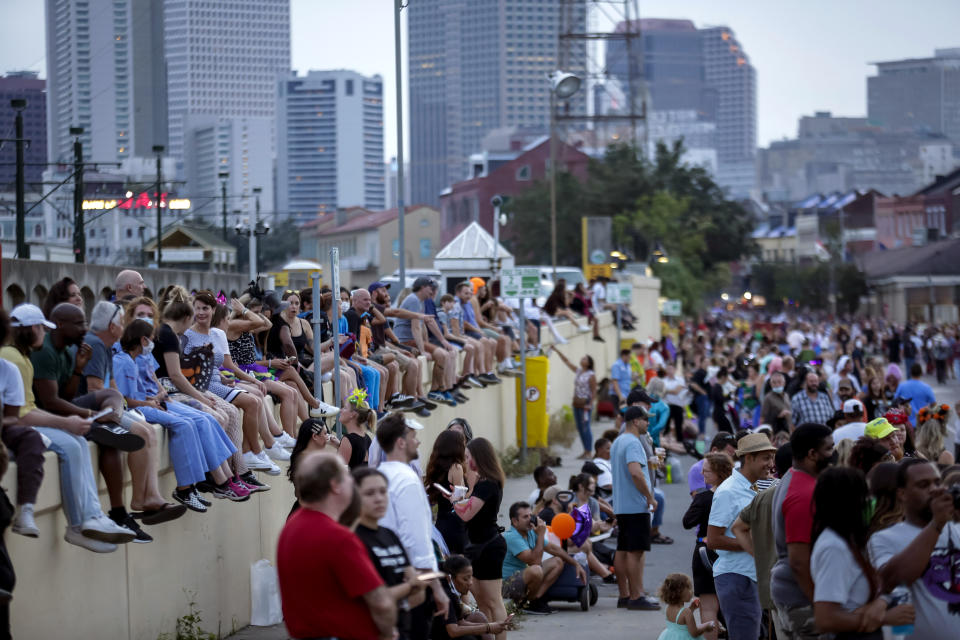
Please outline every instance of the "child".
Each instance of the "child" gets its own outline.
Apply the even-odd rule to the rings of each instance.
[[[694,599],[691,579],[685,574],[674,573],[667,576],[659,591],[660,600],[668,605],[666,611],[667,627],[660,635],[658,640],[682,640],[701,636],[704,633],[719,628],[716,622],[711,621],[698,625],[693,611],[700,607],[699,599]],[[685,603],[693,599],[689,608],[684,607]]]

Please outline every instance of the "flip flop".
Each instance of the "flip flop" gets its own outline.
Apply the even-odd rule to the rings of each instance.
[[[674,540],[667,536],[661,534],[657,534],[657,535],[651,538],[651,543],[660,544],[673,544]]]
[[[154,525],[164,523],[178,518],[185,514],[187,510],[186,506],[179,504],[165,503],[163,507],[156,509],[146,510],[138,512],[132,512],[130,515],[136,519],[140,519],[144,525]]]

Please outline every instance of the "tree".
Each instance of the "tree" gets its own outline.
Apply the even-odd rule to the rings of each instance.
[[[511,220],[503,239],[505,246],[514,254],[517,264],[551,264],[550,195],[550,186],[548,181],[536,181],[530,188],[518,195],[507,200],[503,208]],[[569,172],[560,172],[557,176],[557,262],[561,265],[578,266],[581,261],[581,220],[584,214],[582,184]]]

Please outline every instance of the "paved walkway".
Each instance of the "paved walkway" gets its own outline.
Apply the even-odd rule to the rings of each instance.
[[[655,640],[666,625],[663,610],[653,612],[618,610],[616,606],[617,586],[600,584],[598,603],[587,612],[580,611],[578,604],[551,603],[560,611],[548,616],[523,616],[517,630],[508,634],[511,640],[538,640],[557,637],[561,634],[573,637],[603,628],[605,637],[620,638],[629,637],[633,640]],[[694,534],[682,528],[681,519],[690,501],[686,486],[686,472],[694,460],[688,456],[682,456],[683,473],[680,484],[659,485],[667,499],[665,518],[661,531],[676,541],[671,545],[655,545],[647,557],[644,580],[646,590],[654,594],[667,574],[677,572],[690,574]],[[513,478],[507,480],[500,516],[500,525],[509,526],[507,511],[512,502],[527,499],[534,486],[531,478]],[[282,624],[270,628],[248,627],[229,637],[233,640],[285,640],[289,638]],[[561,452],[562,466],[554,469],[560,483],[565,486],[570,476],[579,471],[582,463],[574,458],[581,450],[578,440],[571,449]],[[946,386],[932,385],[938,400],[948,402],[952,405],[960,399],[960,385],[951,380]],[[595,438],[612,425],[612,421],[606,420],[593,425]],[[924,377],[928,383],[934,383],[932,377]]]

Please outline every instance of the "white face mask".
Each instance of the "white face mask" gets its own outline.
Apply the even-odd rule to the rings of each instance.
[[[782,393],[784,390],[784,386],[775,386],[771,388],[774,393]]]
[[[148,339],[148,341],[146,345],[142,348],[144,354],[148,354],[152,353],[154,347],[154,343],[153,341]]]
[[[340,306],[341,314],[345,314],[350,308],[350,304],[347,302],[341,301]]]
[[[147,317],[136,318],[138,319],[146,322],[152,326],[153,326],[153,321],[152,317],[147,316]]]

